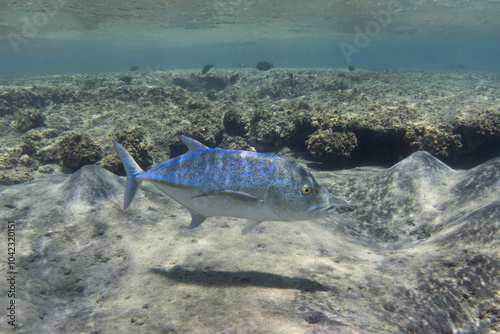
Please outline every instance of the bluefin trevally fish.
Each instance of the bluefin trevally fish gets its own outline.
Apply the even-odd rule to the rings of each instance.
[[[323,216],[335,210],[333,197],[315,178],[298,163],[284,158],[256,152],[218,149],[212,149],[191,138],[182,135],[178,136],[189,149],[186,153],[161,163],[144,172],[126,150],[116,140],[113,143],[126,171],[127,181],[124,199],[124,210],[130,205],[141,182],[145,180],[153,182],[158,188],[183,206],[190,212],[192,218],[189,228],[198,227],[207,217],[224,216],[250,219],[250,223],[243,228],[243,234],[251,231],[264,221],[291,221],[306,220]]]

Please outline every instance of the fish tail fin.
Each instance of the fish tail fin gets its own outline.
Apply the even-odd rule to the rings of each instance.
[[[126,191],[124,198],[124,210],[128,207],[132,201],[142,181],[141,179],[137,179],[137,175],[143,172],[143,171],[128,152],[120,144],[115,141],[113,141],[115,148],[124,167],[127,177]]]

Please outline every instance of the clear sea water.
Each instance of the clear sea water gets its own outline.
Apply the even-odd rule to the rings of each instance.
[[[500,161],[499,157],[500,0],[0,0],[0,180],[1,264],[7,264],[7,234],[16,226],[16,283],[0,284],[0,294],[4,300],[0,333],[17,330],[21,333],[496,333],[500,331],[499,283],[500,253]],[[189,135],[212,147],[253,149],[301,160],[336,199],[337,211],[327,218],[301,222],[264,222],[255,233],[242,236],[243,219],[213,217],[189,231],[190,213],[146,181],[130,207],[123,211],[124,178],[104,170],[120,171],[111,139],[128,143],[145,164],[176,155],[178,134]],[[319,69],[260,72],[253,68],[260,61],[273,62],[275,69]],[[358,159],[353,167],[335,164],[346,152]],[[6,308],[12,285],[17,291],[15,312]],[[469,170],[454,170],[439,161],[444,158],[466,168],[483,164]],[[201,70],[208,63],[216,66],[207,76]],[[15,324],[6,322],[7,311],[15,313]],[[129,74],[132,66],[139,66],[138,75]],[[396,163],[387,169],[370,165]],[[180,69],[187,71],[142,73]],[[35,75],[70,74],[59,77]]]
[[[4,3],[0,16],[0,75],[106,72],[127,71],[133,64],[144,70],[156,70],[199,68],[212,62],[219,68],[234,68],[241,64],[252,67],[260,60],[266,60],[281,68],[345,68],[352,65],[358,68],[404,68],[448,70],[459,69],[500,71],[500,5],[499,1],[465,1],[461,0],[423,1],[239,1],[137,1],[118,4],[86,2],[82,3],[66,0],[38,1]]]

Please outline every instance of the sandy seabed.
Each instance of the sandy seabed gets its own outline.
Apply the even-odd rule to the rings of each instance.
[[[16,222],[17,322],[19,332],[77,332],[100,333],[131,332],[189,333],[373,333],[400,332],[421,333],[452,332],[485,333],[500,331],[499,241],[500,211],[499,109],[498,74],[470,72],[306,70],[278,69],[262,73],[252,69],[230,70],[215,69],[202,77],[200,71],[143,72],[2,79],[0,94],[1,161],[0,188],[2,235],[7,235],[7,222]],[[125,180],[109,171],[120,173],[120,163],[111,148],[111,138],[121,141],[144,167],[184,152],[176,137],[179,133],[191,136],[212,147],[254,149],[295,159],[308,168],[337,199],[338,211],[323,220],[299,222],[264,222],[255,233],[241,235],[243,220],[230,218],[210,218],[195,230],[188,230],[189,213],[147,182],[129,209],[121,210]],[[0,330],[12,328],[2,321]],[[2,295],[7,295],[6,286],[0,286]],[[393,167],[366,167],[371,164]]]

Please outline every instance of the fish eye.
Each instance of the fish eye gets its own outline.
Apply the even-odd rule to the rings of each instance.
[[[301,194],[304,195],[310,195],[312,193],[312,189],[311,188],[307,186],[303,186],[301,189]]]

